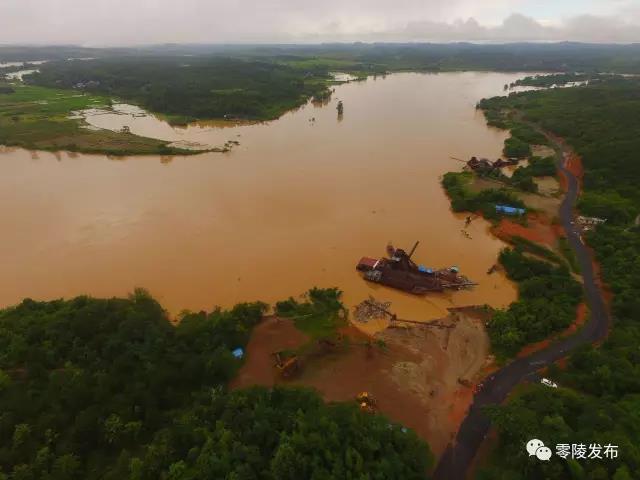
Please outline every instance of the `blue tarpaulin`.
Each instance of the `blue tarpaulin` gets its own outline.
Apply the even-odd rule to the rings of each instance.
[[[241,348],[236,348],[236,349],[232,351],[233,356],[237,358],[242,358],[244,354],[243,349]]]
[[[503,213],[509,215],[524,215],[525,213],[525,209],[502,205],[496,205],[496,212],[501,213]]]
[[[433,273],[433,269],[431,268],[426,267],[423,265],[419,265],[418,270],[421,272],[430,274]]]

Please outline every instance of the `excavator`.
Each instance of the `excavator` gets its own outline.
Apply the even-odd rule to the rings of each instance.
[[[365,391],[366,392],[360,392],[356,397],[356,402],[358,403],[361,410],[368,413],[373,413],[376,411],[377,403],[374,397],[370,393]]]
[[[284,379],[290,377],[298,371],[300,367],[299,358],[295,355],[290,356],[287,358],[284,352],[276,352],[272,354],[274,358],[276,367]]]

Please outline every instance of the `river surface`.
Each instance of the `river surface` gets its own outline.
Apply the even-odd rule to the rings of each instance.
[[[462,167],[451,156],[465,159],[473,155],[498,158],[506,132],[488,128],[481,113],[474,109],[477,100],[502,93],[503,85],[523,76],[518,74],[464,72],[440,74],[396,74],[338,86],[330,102],[323,106],[307,105],[273,122],[222,128],[216,122],[175,130],[153,116],[98,115],[89,120],[96,126],[118,129],[127,124],[133,133],[179,141],[219,146],[231,140],[241,142],[228,153],[211,153],[170,159],[158,157],[115,159],[97,155],[56,154],[4,148],[0,154],[0,223],[2,230],[0,257],[0,305],[8,306],[26,297],[43,300],[86,294],[103,297],[125,295],[138,285],[146,288],[173,314],[254,300],[270,302],[297,295],[314,286],[341,288],[350,307],[371,295],[390,302],[401,318],[424,319],[445,315],[447,307],[486,303],[501,308],[517,298],[515,286],[500,273],[486,275],[504,244],[489,234],[487,222],[477,219],[469,226],[470,239],[463,235],[464,215],[454,215],[439,183],[442,173]],[[408,250],[417,239],[421,242],[413,259],[429,267],[459,266],[462,273],[480,284],[471,290],[417,297],[364,282],[354,268],[361,256],[382,257],[388,242]],[[338,99],[344,102],[344,115],[340,120],[335,109]]]

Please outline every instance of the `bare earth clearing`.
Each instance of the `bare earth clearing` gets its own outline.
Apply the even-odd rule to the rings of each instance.
[[[268,386],[283,383],[314,387],[329,401],[352,401],[359,392],[366,391],[372,394],[378,402],[378,409],[391,419],[413,429],[428,442],[436,455],[440,455],[455,433],[471,402],[473,394],[473,382],[490,362],[488,338],[484,330],[484,314],[471,311],[455,312],[441,321],[445,324],[456,323],[455,329],[440,329],[417,326],[385,329],[374,336],[374,340],[383,340],[387,346],[367,348],[366,343],[372,339],[351,325],[341,332],[349,340],[331,352],[306,355],[302,361],[302,370],[292,379],[282,379],[273,365],[272,352],[296,348],[308,343],[308,338],[296,329],[290,320],[271,317],[255,328],[247,348],[246,362],[231,388],[242,388],[257,384]],[[463,380],[468,386],[461,385],[459,379]]]

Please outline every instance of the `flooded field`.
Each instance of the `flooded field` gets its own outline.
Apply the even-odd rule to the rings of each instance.
[[[36,69],[28,69],[26,70],[21,70],[5,74],[4,77],[8,80],[18,80],[22,81],[24,76],[29,75],[39,71]]]
[[[273,122],[222,128],[219,121],[176,129],[154,117],[141,115],[138,110],[90,116],[91,125],[118,130],[127,125],[133,133],[195,145],[220,146],[234,140],[230,152],[171,159],[156,157],[117,159],[87,155],[39,153],[7,148],[0,153],[0,222],[3,226],[0,283],[0,306],[12,305],[25,297],[48,299],[86,294],[98,296],[125,295],[138,285],[147,288],[173,315],[184,309],[198,310],[258,299],[269,302],[296,295],[313,286],[342,288],[348,305],[354,305],[370,295],[392,302],[392,307],[402,318],[421,319],[443,316],[447,307],[485,303],[503,307],[515,299],[516,287],[499,273],[486,275],[504,244],[490,235],[486,222],[476,219],[469,228],[471,239],[461,234],[465,216],[453,214],[439,183],[442,174],[461,165],[449,157],[499,157],[506,132],[487,128],[483,116],[473,108],[480,98],[501,94],[503,86],[522,76],[517,74],[467,72],[430,75],[405,73],[338,86],[328,105],[308,105]],[[416,240],[422,241],[413,259],[429,267],[459,266],[462,273],[480,284],[472,290],[416,297],[364,282],[354,268],[361,256],[384,256],[386,243],[409,249]],[[339,119],[335,108],[339,99],[344,103],[344,116]]]

